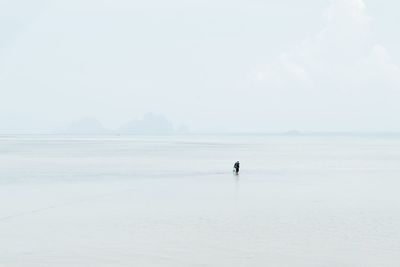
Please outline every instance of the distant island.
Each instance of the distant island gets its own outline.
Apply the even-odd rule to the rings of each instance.
[[[142,118],[138,119],[133,119],[118,128],[113,130],[105,128],[97,119],[93,118],[85,118],[72,123],[67,126],[62,132],[64,134],[76,134],[80,135],[91,134],[116,134],[139,135],[153,135],[164,134],[183,133],[188,132],[188,127],[182,126],[177,129],[174,126],[164,115],[152,113],[146,113]]]
[[[121,126],[118,132],[122,134],[170,134],[175,132],[173,124],[165,117],[163,115],[151,113],[146,113],[142,119],[134,119],[125,124]]]
[[[87,134],[105,134],[110,132],[110,131],[103,127],[103,126],[97,119],[93,118],[85,118],[78,121],[74,122],[70,124],[63,130],[62,129],[62,133],[67,134],[76,134],[80,135]]]
[[[283,133],[285,135],[299,135],[302,133],[297,130],[291,130]]]

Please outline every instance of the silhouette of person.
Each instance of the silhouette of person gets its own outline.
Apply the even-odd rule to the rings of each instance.
[[[236,161],[234,165],[234,170],[237,175],[239,172],[240,165],[239,161]]]

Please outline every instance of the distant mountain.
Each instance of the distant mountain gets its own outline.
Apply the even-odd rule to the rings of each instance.
[[[190,132],[189,128],[185,125],[183,125],[179,126],[176,130],[176,133],[182,134],[186,134]]]
[[[100,122],[96,119],[92,118],[85,118],[78,121],[69,124],[63,132],[66,134],[104,134],[109,132],[108,130],[104,128]]]
[[[288,131],[282,134],[287,135],[299,135],[302,133],[297,130],[291,130],[289,131]]]
[[[165,117],[163,115],[151,113],[146,113],[142,119],[134,119],[124,125],[120,128],[119,132],[123,134],[170,134],[175,132],[173,124]]]

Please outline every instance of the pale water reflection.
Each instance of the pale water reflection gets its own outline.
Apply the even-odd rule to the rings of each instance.
[[[232,266],[375,266],[398,266],[400,262],[400,198],[398,194],[400,167],[400,139],[377,137],[318,137],[208,136],[190,137],[102,137],[4,138],[0,140],[0,266]],[[236,176],[232,172],[232,165],[238,158],[242,164],[240,174]]]

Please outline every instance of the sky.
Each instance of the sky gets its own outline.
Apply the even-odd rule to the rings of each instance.
[[[400,104],[400,35],[398,11],[400,2],[393,0],[291,0],[149,0],[145,1],[123,0],[35,0],[0,0],[0,133],[34,133],[51,132],[83,118],[96,118],[107,128],[116,129],[127,122],[150,112],[164,115],[177,126],[185,125],[195,132],[279,132],[291,130],[321,132],[400,132]]]

